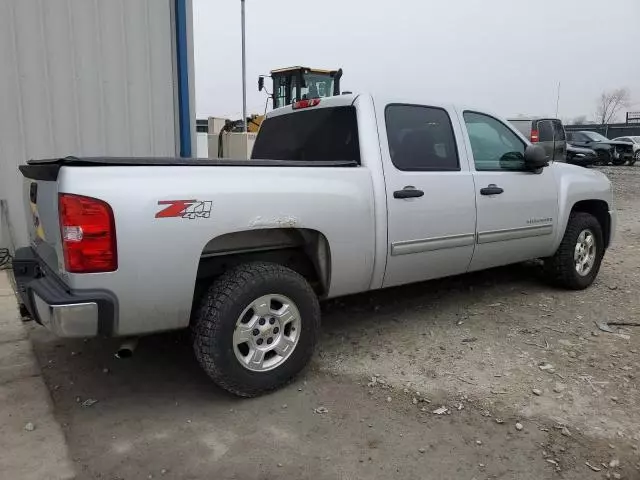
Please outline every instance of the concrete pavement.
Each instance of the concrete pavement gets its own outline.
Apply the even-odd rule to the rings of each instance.
[[[2,478],[28,480],[63,480],[75,478],[73,467],[69,459],[65,438],[59,425],[54,418],[52,404],[48,390],[44,382],[24,326],[20,319],[12,287],[8,277],[9,271],[0,271],[0,470]]]

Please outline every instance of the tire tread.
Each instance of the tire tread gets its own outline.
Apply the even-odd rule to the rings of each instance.
[[[592,271],[594,280],[599,270],[603,253],[602,250],[602,231],[597,219],[588,213],[582,212],[571,212],[569,220],[563,238],[554,256],[546,259],[544,263],[545,273],[549,281],[553,284],[557,286],[574,290],[584,289],[589,286],[590,282],[586,285],[577,278],[573,257],[575,246],[575,241],[581,230],[588,228],[595,229],[594,235],[599,243],[596,260]]]
[[[308,335],[313,335],[312,344],[315,344],[320,322],[320,311],[315,292],[304,278],[294,271],[275,263],[255,262],[240,265],[224,273],[213,282],[204,296],[192,327],[194,353],[201,366],[218,386],[238,396],[245,397],[253,397],[277,388],[287,382],[280,382],[264,388],[249,388],[227,374],[220,366],[220,352],[209,347],[218,335],[223,325],[223,320],[235,304],[238,297],[244,292],[259,283],[276,279],[288,282],[294,282],[298,288],[302,287],[308,295],[316,300],[313,307],[316,314],[307,320],[315,323],[309,330]],[[312,354],[312,349],[308,354],[309,359]]]

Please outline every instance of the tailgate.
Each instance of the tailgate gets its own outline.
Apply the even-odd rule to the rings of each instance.
[[[28,233],[30,242],[36,253],[54,272],[59,273],[63,271],[64,265],[58,216],[58,191],[57,174],[59,169],[55,169],[55,176],[51,169],[35,168],[23,165],[20,169],[24,177],[23,196],[27,218]]]

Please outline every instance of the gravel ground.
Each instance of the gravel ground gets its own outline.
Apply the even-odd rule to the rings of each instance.
[[[323,337],[311,368],[290,386],[263,398],[238,401],[215,388],[198,368],[181,333],[144,338],[132,360],[114,360],[115,342],[58,340],[40,327],[30,332],[81,479],[179,478],[184,479],[216,478],[377,479],[586,479],[615,478],[640,479],[640,327],[614,326],[614,333],[601,332],[595,322],[640,322],[637,288],[640,284],[640,167],[610,167],[601,169],[614,181],[619,219],[617,239],[607,255],[595,286],[583,292],[566,292],[553,289],[541,282],[539,266],[532,263],[335,300],[323,305]]]

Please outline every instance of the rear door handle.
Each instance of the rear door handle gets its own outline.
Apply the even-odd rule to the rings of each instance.
[[[415,187],[409,186],[405,186],[402,190],[394,191],[393,195],[395,199],[400,199],[415,198],[422,197],[425,193],[421,190],[415,189]]]
[[[494,184],[491,184],[487,187],[485,187],[481,189],[480,190],[481,195],[495,195],[503,193],[504,190]]]

